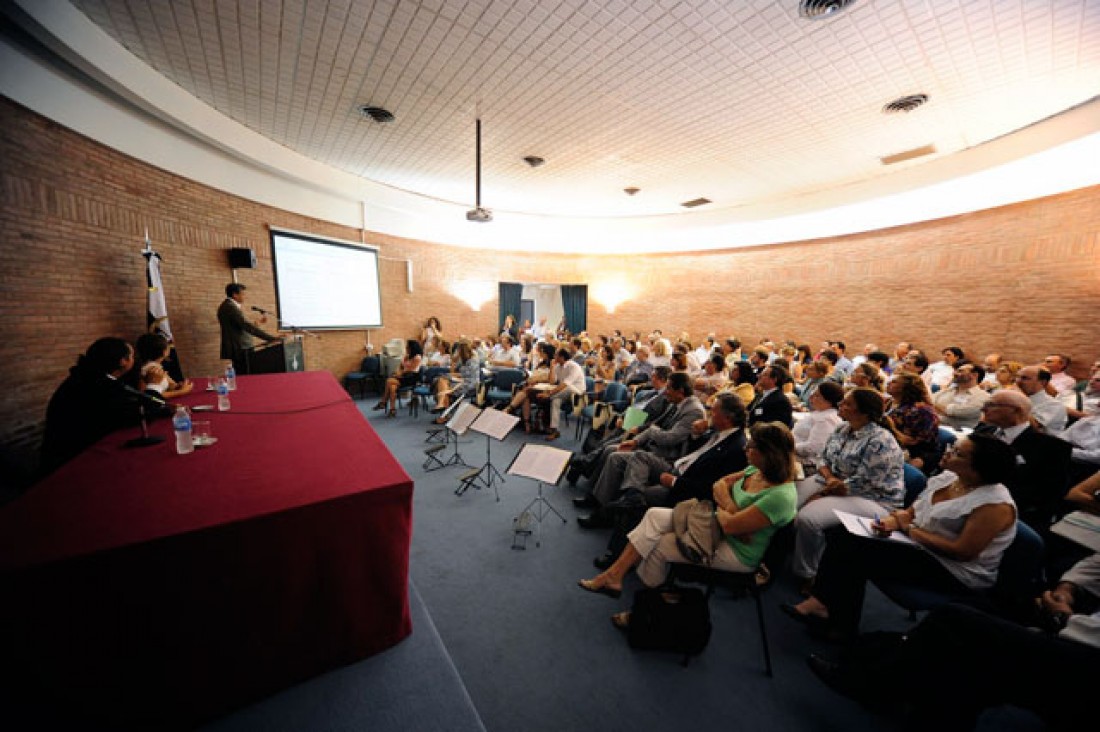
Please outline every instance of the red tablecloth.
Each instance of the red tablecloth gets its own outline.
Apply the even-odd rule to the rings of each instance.
[[[149,431],[169,438],[154,447],[123,449],[130,431],[112,434],[0,512],[0,651],[63,699],[98,715],[191,725],[316,674],[385,649],[411,632],[406,593],[413,483],[329,373],[304,373],[240,377],[229,412],[193,413],[196,420],[209,420],[218,444],[177,456],[168,420],[157,421]],[[180,400],[191,405],[216,402],[212,393],[199,392]]]

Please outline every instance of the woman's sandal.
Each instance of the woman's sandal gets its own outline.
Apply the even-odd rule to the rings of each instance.
[[[392,418],[396,417],[397,413],[396,414],[396,409],[392,408],[388,411],[387,415],[387,418]]]
[[[631,615],[631,611],[624,611],[612,615],[610,618],[612,625],[616,628],[623,631],[628,631],[630,623]]]
[[[552,430],[546,435],[545,440],[548,441],[553,441],[557,439],[561,436],[559,430]]]
[[[578,581],[578,585],[585,590],[593,593],[606,595],[614,599],[621,597],[621,588],[615,588],[605,585],[601,585],[597,586],[593,580],[582,579]]]
[[[379,402],[371,409],[375,411],[386,409],[385,408],[385,402]]]

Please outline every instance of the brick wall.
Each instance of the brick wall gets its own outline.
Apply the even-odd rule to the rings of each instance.
[[[364,240],[380,248],[385,329],[371,333],[371,342],[414,335],[426,315],[438,315],[448,336],[496,331],[496,281],[590,283],[589,329],[594,332],[662,329],[667,332],[736,334],[744,340],[792,338],[814,344],[827,337],[843,337],[855,349],[870,340],[885,346],[906,338],[934,351],[954,343],[979,354],[996,349],[1021,360],[1035,360],[1051,349],[1072,353],[1081,365],[1100,356],[1100,189],[1094,188],[959,217],[859,235],[740,250],[623,257],[481,252],[367,233]],[[359,242],[361,232],[260,205],[175,176],[92,142],[3,98],[0,108],[0,370],[8,387],[0,396],[0,447],[18,456],[34,452],[48,398],[77,356],[94,338],[110,334],[133,338],[144,329],[145,271],[141,251],[145,228],[161,255],[169,315],[185,370],[200,377],[219,368],[216,308],[231,277],[224,250],[250,246],[258,256],[258,268],[239,271],[253,304],[274,305],[268,226]],[[326,332],[305,342],[307,367],[342,375],[361,360],[366,333]],[[469,279],[494,284],[491,298],[476,312],[447,287]],[[607,281],[635,289],[610,315],[596,296]],[[414,261],[414,293],[406,292],[404,259]]]

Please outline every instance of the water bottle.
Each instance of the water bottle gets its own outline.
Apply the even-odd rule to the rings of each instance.
[[[233,391],[237,389],[236,374],[233,364],[231,362],[227,364],[225,371],[225,377],[229,391]]]
[[[185,407],[179,405],[172,420],[176,438],[176,449],[178,454],[187,454],[194,451],[194,446],[192,436],[192,421],[190,415]]]
[[[230,402],[228,394],[229,390],[226,380],[222,379],[219,380],[216,388],[217,392],[217,405],[218,411],[228,411],[230,408]]]

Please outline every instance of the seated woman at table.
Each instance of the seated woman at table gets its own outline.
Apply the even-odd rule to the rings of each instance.
[[[836,509],[866,517],[873,517],[901,507],[904,496],[904,455],[884,416],[883,398],[872,389],[856,388],[846,394],[838,407],[838,414],[846,423],[837,428],[826,443],[817,474],[799,481],[797,486],[800,508],[795,522],[796,536],[792,569],[807,585],[811,583],[825,547],[825,531],[841,523],[835,514]]]
[[[892,399],[893,406],[886,414],[893,424],[895,437],[908,456],[907,461],[928,475],[938,468],[940,459],[939,434],[939,416],[931,405],[931,398],[922,377],[912,373],[900,371],[891,378],[886,388]]]
[[[927,487],[910,508],[897,510],[871,525],[883,538],[896,531],[906,535],[917,545],[860,536],[841,528],[830,533],[811,597],[796,605],[783,605],[784,612],[819,632],[852,638],[858,630],[867,580],[879,579],[904,582],[950,595],[964,595],[989,590],[996,581],[1001,559],[1016,535],[1016,506],[1003,482],[1015,471],[1016,457],[1012,447],[992,436],[973,435],[959,440],[944,456],[944,472],[930,479]]]
[[[455,346],[451,374],[438,378],[434,386],[434,391],[436,406],[433,412],[441,412],[447,409],[453,400],[465,397],[470,398],[476,393],[480,380],[480,361],[474,353],[469,341],[462,340]],[[441,424],[447,421],[439,418],[435,422]]]
[[[405,357],[402,361],[399,370],[387,379],[382,399],[372,409],[381,410],[388,408],[387,417],[396,417],[397,392],[402,388],[415,386],[420,376],[420,370],[422,362],[422,348],[418,340],[410,339],[406,341]]]
[[[170,348],[167,338],[159,334],[147,333],[140,336],[136,342],[136,354],[142,389],[151,392],[164,399],[169,399],[188,394],[193,390],[193,384],[188,378],[180,384],[171,379],[163,367],[163,361],[170,355]]]
[[[43,473],[51,472],[111,432],[126,426],[137,425],[140,419],[137,399],[120,380],[133,368],[135,361],[133,348],[124,339],[109,337],[96,340],[79,359],[50,399],[47,409],[41,462]]]
[[[794,519],[797,497],[793,479],[795,469],[794,442],[790,431],[781,423],[758,423],[752,427],[744,450],[750,467],[714,482],[715,517],[723,534],[709,567],[730,572],[751,573],[759,566],[774,532]],[[637,575],[647,587],[657,587],[666,581],[670,563],[688,563],[678,547],[672,524],[673,508],[649,508],[640,523],[628,536],[629,542],[620,555],[607,570],[593,578],[579,581],[579,585],[587,591],[619,597],[626,574],[637,565]],[[629,613],[621,613],[612,618],[621,628],[629,623]]]

